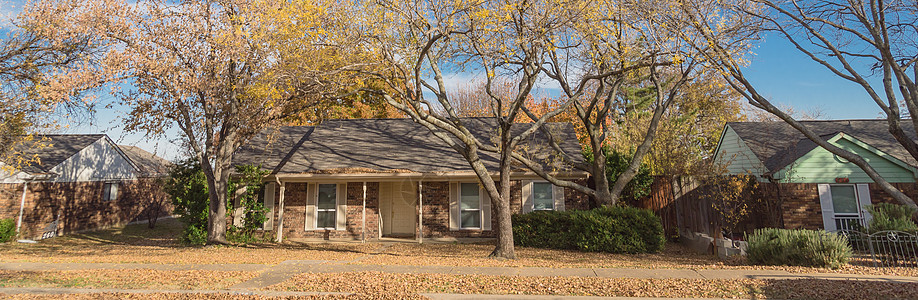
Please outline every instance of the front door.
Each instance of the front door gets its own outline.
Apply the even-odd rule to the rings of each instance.
[[[417,214],[417,191],[416,184],[411,182],[406,181],[404,182],[382,182],[380,185],[380,211],[382,219],[383,236],[408,237],[415,237]]]

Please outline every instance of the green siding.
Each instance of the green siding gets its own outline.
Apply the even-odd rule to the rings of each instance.
[[[837,177],[847,177],[850,183],[873,183],[864,171],[852,163],[839,161],[832,153],[818,146],[792,164],[777,172],[775,177],[780,178],[780,182],[797,183],[834,183]],[[890,182],[916,182],[913,171],[896,164],[889,160],[882,157],[843,138],[832,143],[841,148],[862,156],[883,178]]]
[[[719,146],[718,153],[715,154],[715,162],[719,164],[727,164],[726,168],[729,174],[745,174],[749,173],[759,175],[764,173],[766,169],[761,162],[736,133],[732,128],[726,126],[724,133]]]

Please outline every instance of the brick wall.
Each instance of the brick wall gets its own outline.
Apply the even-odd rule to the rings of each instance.
[[[305,230],[305,221],[306,183],[286,183],[284,218],[284,236],[288,238],[330,238],[359,239],[362,232],[363,218],[363,182],[349,182],[347,186],[347,215],[346,230]],[[452,237],[456,238],[475,237],[494,237],[496,232],[492,230],[488,231],[478,230],[460,230],[454,231],[449,229],[449,181],[424,181],[422,189],[423,213],[422,211],[424,238],[437,238]],[[372,239],[379,236],[379,182],[367,182],[366,237]],[[589,207],[589,197],[573,190],[565,189],[566,209],[585,209]],[[511,188],[511,213],[520,213],[522,205],[522,187],[520,181],[513,181]],[[497,226],[496,214],[492,210],[492,228]],[[275,212],[275,226],[277,226],[277,212]]]
[[[172,213],[172,207],[168,197],[162,189],[161,183],[155,178],[140,179],[120,182],[118,196],[115,200],[103,200],[103,182],[79,182],[57,183],[43,182],[29,183],[23,212],[22,238],[35,238],[41,236],[45,228],[59,216],[61,220],[57,230],[62,234],[122,225],[135,220],[145,220],[150,215],[164,216]],[[18,219],[23,184],[0,184],[0,218]]]
[[[781,183],[777,184],[761,184],[765,189],[766,201],[776,201],[780,203],[781,213],[784,228],[793,229],[799,228],[816,230],[824,228],[820,201],[817,188],[818,184],[812,183]],[[869,184],[872,203],[896,203],[889,194],[884,191],[876,183]],[[914,199],[918,199],[918,184],[912,183],[893,183],[897,188]]]

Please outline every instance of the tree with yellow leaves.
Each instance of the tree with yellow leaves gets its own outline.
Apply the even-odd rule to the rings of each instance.
[[[348,44],[349,20],[341,18],[350,14],[334,10],[349,8],[336,2],[323,0],[271,1],[248,0],[163,2],[155,0],[132,2],[118,0],[90,1],[61,0],[35,3],[36,18],[50,21],[35,25],[54,34],[87,33],[98,35],[106,50],[103,60],[112,84],[124,83],[133,85],[133,89],[114,92],[121,104],[131,109],[125,120],[125,129],[160,137],[170,128],[177,128],[204,172],[209,190],[208,243],[225,243],[227,190],[233,152],[243,143],[266,127],[278,124],[303,122],[303,118],[326,115],[321,112],[341,99],[337,96],[353,85],[363,84],[342,71],[371,64],[373,57]]]

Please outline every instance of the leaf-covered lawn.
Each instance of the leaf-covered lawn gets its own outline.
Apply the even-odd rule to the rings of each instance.
[[[540,277],[428,274],[396,274],[373,272],[353,272],[351,273],[301,274],[268,289],[287,291],[338,292],[369,294],[374,292],[387,293],[439,293],[486,294],[566,295],[619,297],[677,297],[740,298],[813,299],[918,299],[918,285],[909,283],[815,280],[751,280],[647,279],[577,277]]]
[[[273,299],[310,300],[323,300],[342,299],[353,300],[376,299],[408,300],[421,299],[429,299],[423,296],[404,294],[388,294],[336,295],[285,296],[279,297],[269,297],[257,295],[223,294],[190,294],[168,293],[137,294],[123,293],[99,293],[77,294],[55,295],[45,295],[25,294],[7,295],[0,293],[0,298],[5,299],[27,299],[50,300],[66,299],[75,300],[93,300],[97,299],[108,300],[130,299],[159,300],[175,300],[198,299],[227,300],[250,300]]]
[[[124,270],[77,270],[55,271],[14,271],[0,270],[0,287],[32,287],[95,288],[136,289],[154,288],[159,289],[224,289],[236,284],[253,278],[259,274],[255,272],[223,271],[166,271],[143,269],[126,269]]]
[[[227,246],[207,247],[186,247],[178,243],[176,237],[181,231],[181,223],[173,218],[159,221],[156,229],[151,230],[142,224],[44,240],[36,244],[22,244],[16,243],[0,244],[0,255],[4,262],[39,262],[52,263],[69,262],[92,263],[226,264],[261,264],[272,265],[288,260],[325,260],[341,263],[380,265],[410,265],[518,267],[601,268],[630,268],[733,269],[783,270],[796,273],[832,272],[837,273],[918,276],[918,268],[879,268],[851,265],[835,270],[816,268],[773,266],[751,266],[740,260],[724,262],[711,255],[699,254],[677,243],[669,243],[661,253],[626,255],[517,247],[517,260],[497,260],[485,258],[494,249],[491,244],[417,243],[314,243],[310,244],[290,242],[279,245],[271,243],[244,247]]]
[[[379,244],[361,244],[357,243],[339,244],[313,244],[291,243],[282,246],[271,244],[247,247],[221,246],[192,247],[182,246],[176,238],[181,231],[181,223],[174,219],[165,219],[159,221],[155,229],[151,230],[144,224],[129,225],[123,228],[116,228],[59,237],[40,241],[36,244],[24,244],[18,243],[0,244],[0,255],[4,262],[34,262],[57,263],[67,262],[84,263],[150,263],[173,264],[217,264],[226,263],[275,264],[287,260],[327,260],[344,261],[354,259],[379,248]]]

